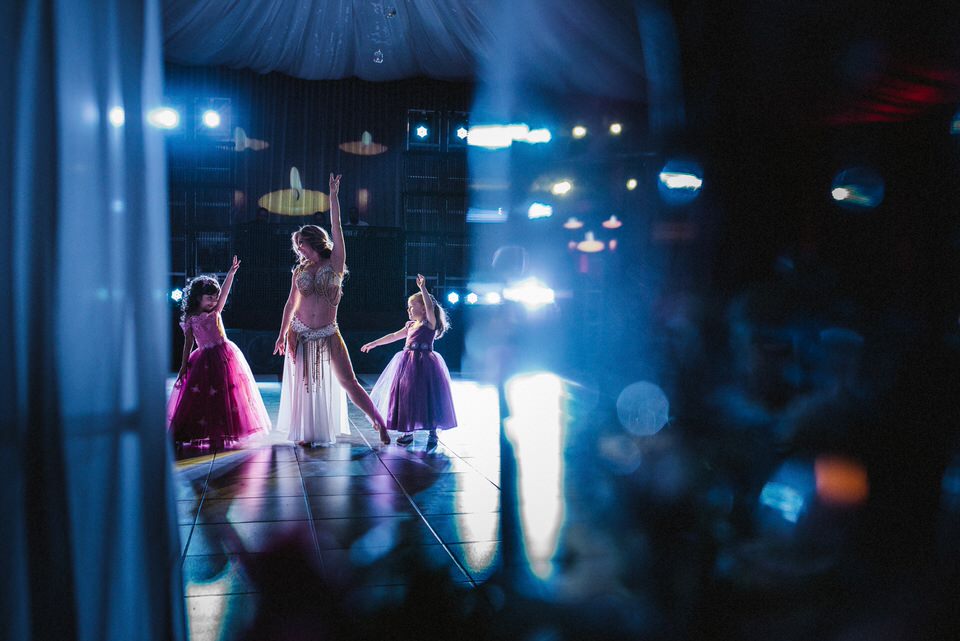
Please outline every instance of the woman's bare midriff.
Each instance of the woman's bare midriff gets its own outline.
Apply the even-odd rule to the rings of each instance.
[[[302,297],[299,305],[295,312],[296,316],[306,325],[315,329],[326,326],[336,321],[337,313],[337,307],[329,305],[325,300],[318,296],[312,296],[308,297]]]

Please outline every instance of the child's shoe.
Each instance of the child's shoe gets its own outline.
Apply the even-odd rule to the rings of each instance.
[[[414,438],[413,432],[407,433],[401,436],[396,440],[396,444],[402,446],[407,446],[413,443]]]

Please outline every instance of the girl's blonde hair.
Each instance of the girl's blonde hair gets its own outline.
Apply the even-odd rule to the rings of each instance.
[[[435,332],[435,338],[438,339],[442,337],[450,327],[449,319],[445,311],[432,294],[428,294],[433,304],[436,323]],[[408,297],[408,306],[415,300],[419,300],[423,301],[422,293],[418,292]]]

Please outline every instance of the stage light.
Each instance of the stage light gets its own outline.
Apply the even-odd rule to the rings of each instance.
[[[669,189],[684,189],[694,191],[699,190],[702,186],[702,179],[696,175],[688,173],[672,172],[663,171],[659,174],[659,178],[662,184]]]
[[[484,304],[489,305],[498,305],[502,303],[502,297],[500,293],[495,291],[485,293],[483,300]]]
[[[180,115],[178,111],[170,107],[159,107],[149,111],[147,115],[147,119],[150,124],[158,128],[165,129],[174,129],[180,124]]]
[[[631,178],[627,180],[626,185],[627,190],[634,191],[638,185],[638,181],[634,178]]]
[[[618,243],[617,239],[611,239],[608,243],[609,250],[611,251],[615,251],[618,247]]]
[[[816,489],[815,471],[809,462],[802,460],[789,460],[783,463],[763,487],[760,494],[759,501],[764,510],[759,514],[762,530],[783,531],[785,527],[791,532],[805,512],[809,503],[814,497]]]
[[[611,215],[610,218],[602,222],[602,227],[609,229],[616,229],[622,226],[622,222],[615,215]]]
[[[503,289],[503,298],[513,302],[518,302],[531,309],[535,309],[544,305],[553,304],[555,301],[555,294],[554,290],[548,287],[536,278],[529,278],[518,282],[512,283]]]
[[[564,180],[554,183],[551,187],[551,192],[555,195],[564,195],[568,193],[572,190],[573,186],[572,182],[568,180]]]
[[[531,144],[546,143],[550,142],[552,140],[552,136],[549,130],[541,128],[541,129],[530,130],[523,141]]]
[[[564,228],[573,230],[583,228],[584,223],[575,217],[569,217],[563,225]]]
[[[456,130],[456,134],[458,138],[462,140],[468,138],[469,132],[467,128],[461,126]]]
[[[110,109],[108,116],[110,123],[115,127],[120,127],[124,124],[125,120],[125,113],[122,107],[117,106]]]
[[[479,298],[476,293],[471,292],[467,294],[466,298],[466,302],[469,304],[475,304],[478,302]]]
[[[213,129],[218,127],[221,123],[221,118],[218,112],[214,110],[206,110],[202,115],[202,123],[208,128]]]
[[[528,218],[533,219],[538,219],[551,217],[553,213],[553,209],[551,205],[547,204],[537,203],[536,202],[531,204],[528,210]]]
[[[609,130],[612,135],[619,135],[622,131],[622,124],[614,122],[609,126]]]
[[[596,253],[601,251],[605,248],[605,244],[601,241],[595,239],[593,232],[589,231],[585,233],[585,238],[577,244],[577,249],[582,252],[587,253]]]
[[[460,298],[459,294],[456,292],[450,292],[447,296],[447,300],[451,305],[455,305],[459,302]]]
[[[178,303],[182,301],[183,296],[183,292],[181,289],[177,288],[171,291],[170,296],[171,300]]]
[[[578,125],[572,128],[572,136],[577,139],[581,139],[587,135],[587,128],[581,125]]]
[[[426,126],[421,125],[416,128],[416,134],[419,138],[423,139],[427,137],[429,132]]]
[[[831,193],[834,200],[841,201],[847,199],[850,195],[850,190],[842,187],[838,187],[833,189]]]

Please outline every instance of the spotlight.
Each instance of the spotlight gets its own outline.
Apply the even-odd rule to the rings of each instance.
[[[427,138],[429,132],[426,126],[421,125],[416,128],[416,135],[421,139]]]
[[[182,301],[183,296],[183,292],[181,289],[177,288],[171,291],[170,296],[171,300],[178,303]]]
[[[548,204],[536,203],[537,202],[531,204],[528,210],[528,218],[533,219],[547,218],[552,216],[553,212],[552,206]]]
[[[548,287],[535,278],[529,278],[522,281],[511,284],[503,290],[503,298],[510,301],[518,302],[531,309],[537,308],[555,302],[555,294],[554,290]]]
[[[609,125],[609,130],[612,135],[618,135],[622,133],[622,125],[616,122]]]
[[[583,227],[583,222],[575,217],[569,217],[563,225],[564,228],[573,230],[574,229],[578,229]]]
[[[528,143],[533,144],[551,142],[552,136],[549,130],[544,128],[538,129],[530,130],[523,140]]]
[[[125,113],[122,107],[117,106],[110,109],[108,116],[109,120],[114,127],[119,127],[123,125],[125,121]]]
[[[496,305],[501,304],[502,300],[501,294],[495,291],[491,291],[486,293],[483,298],[484,304],[489,305]]]
[[[564,195],[570,192],[573,188],[573,184],[568,180],[563,180],[555,183],[551,186],[551,192],[555,195]]]
[[[577,139],[583,139],[587,134],[587,128],[581,125],[578,125],[572,128],[572,136]]]
[[[174,129],[180,124],[180,113],[171,107],[158,107],[148,112],[147,117],[149,123],[157,128],[166,129]]]
[[[690,203],[698,197],[703,184],[702,170],[696,162],[683,160],[671,160],[663,168],[659,174],[658,190],[661,196],[669,205],[680,205]]]
[[[479,298],[476,293],[471,292],[467,294],[466,298],[466,302],[469,304],[475,304],[478,302]]]
[[[631,178],[627,180],[626,185],[627,190],[631,191],[635,190],[638,184],[638,182],[635,178]]]
[[[460,298],[459,294],[456,292],[450,292],[447,296],[447,300],[451,305],[455,305],[459,302]]]
[[[219,127],[221,123],[221,116],[217,111],[210,109],[202,113],[202,121],[205,127],[212,129]]]
[[[456,131],[456,136],[462,140],[467,138],[469,133],[466,127],[460,126]]]

